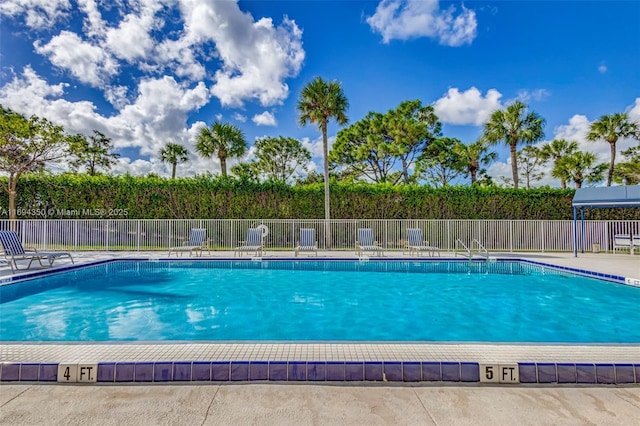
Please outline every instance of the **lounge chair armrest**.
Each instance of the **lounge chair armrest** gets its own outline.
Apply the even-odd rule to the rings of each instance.
[[[24,247],[24,251],[27,252],[33,252],[38,253],[38,252],[37,248],[33,247]]]

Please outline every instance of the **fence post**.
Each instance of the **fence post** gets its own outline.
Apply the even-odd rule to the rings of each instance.
[[[43,220],[43,241],[42,250],[45,251],[47,250],[48,232],[48,222],[45,218],[45,220]]]
[[[140,249],[140,240],[141,236],[140,225],[140,219],[137,219],[137,250],[139,253]]]
[[[512,254],[513,250],[513,221],[510,221],[509,233],[509,237],[510,251]]]

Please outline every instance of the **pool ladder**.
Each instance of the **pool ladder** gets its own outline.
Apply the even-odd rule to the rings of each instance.
[[[458,247],[461,246],[463,252],[468,256],[469,260],[472,260],[474,253],[476,253],[481,256],[484,256],[485,260],[489,262],[489,255],[487,250],[481,242],[477,239],[473,239],[469,247],[463,243],[460,239],[456,239],[454,250],[454,256],[457,256],[458,251]],[[473,249],[475,244],[475,250]]]

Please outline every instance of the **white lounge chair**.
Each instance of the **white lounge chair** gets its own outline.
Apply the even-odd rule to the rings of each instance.
[[[407,249],[410,255],[415,254],[418,256],[423,252],[425,252],[432,256],[436,253],[440,256],[440,249],[434,246],[430,246],[427,241],[423,239],[423,233],[422,229],[416,228],[408,228],[407,231],[408,240],[407,243]]]
[[[618,250],[629,250],[633,255],[633,248],[631,239],[631,235],[627,234],[614,234],[613,249],[614,254]]]
[[[238,254],[241,256],[243,252],[255,252],[256,257],[260,257],[264,254],[263,241],[263,230],[259,228],[248,228],[247,238],[244,245],[237,247],[234,251],[234,258]]]
[[[12,273],[14,272],[14,268],[12,262],[9,261],[5,259],[0,259],[0,267],[3,266],[7,266],[11,268]]]
[[[200,228],[192,228],[190,236],[189,241],[185,241],[183,246],[170,247],[168,255],[170,257],[172,252],[176,253],[177,257],[179,252],[181,256],[185,252],[189,252],[190,257],[194,253],[201,257],[203,254],[203,250],[206,238],[206,229]]]
[[[631,254],[634,254],[634,250],[636,249],[640,249],[640,234],[634,234],[633,236],[632,234],[632,239]]]
[[[358,232],[358,238],[356,242],[356,253],[359,257],[363,256],[364,252],[372,252],[372,254],[377,254],[384,257],[384,250],[374,239],[373,232],[371,228],[359,228],[357,232]]]
[[[300,252],[315,252],[317,257],[317,242],[315,236],[315,228],[300,228],[300,237],[299,244],[295,250],[295,257],[297,257]]]
[[[25,249],[22,244],[16,232],[5,230],[0,232],[0,243],[2,245],[7,261],[13,264],[12,270],[19,270],[16,260],[29,260],[29,263],[26,269],[30,269],[31,266],[34,260],[37,260],[40,265],[44,266],[41,260],[46,259],[50,267],[53,266],[55,259],[62,257],[69,257],[72,263],[74,263],[73,259],[70,253],[66,252],[43,252],[33,248]]]

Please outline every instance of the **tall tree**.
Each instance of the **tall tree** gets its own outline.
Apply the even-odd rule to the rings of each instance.
[[[518,153],[518,161],[520,165],[520,175],[525,179],[526,185],[526,189],[531,189],[531,182],[539,181],[544,175],[544,173],[537,171],[544,162],[539,149],[533,146],[524,146]]]
[[[267,179],[282,183],[286,183],[296,176],[299,171],[306,170],[311,158],[311,154],[296,138],[282,137],[268,137],[259,139],[254,143],[256,160],[252,165],[257,174],[263,176]]]
[[[504,109],[495,110],[483,127],[483,139],[492,144],[496,144],[502,141],[510,147],[511,160],[512,164],[512,172],[514,187],[518,189],[518,177],[517,148],[520,143],[530,144],[542,139],[545,120],[536,113],[532,111],[528,111],[527,105],[520,101],[516,101],[508,106]]]
[[[431,105],[423,106],[420,100],[403,101],[396,109],[388,111],[384,116],[383,123],[393,143],[391,144],[392,152],[400,159],[402,178],[403,182],[407,184],[411,181],[409,171],[412,165],[434,139],[440,136],[441,125]]]
[[[88,138],[81,134],[77,134],[70,137],[69,144],[69,153],[74,159],[69,162],[73,170],[78,171],[83,167],[90,176],[94,176],[98,173],[100,168],[107,171],[117,162],[118,154],[110,152],[113,148],[112,140],[103,133],[93,129],[93,134]]]
[[[26,173],[40,170],[46,162],[60,160],[65,154],[65,149],[68,143],[68,137],[61,126],[55,125],[46,119],[33,116],[29,119],[9,109],[5,109],[0,104],[0,171],[8,173],[8,181],[1,183],[9,196],[9,219],[17,219],[16,199],[17,195],[17,185],[21,176]]]
[[[364,178],[368,181],[379,183],[397,183],[400,177],[400,173],[394,173],[393,168],[397,158],[392,152],[392,141],[383,123],[383,115],[376,112],[369,112],[363,119],[338,132],[337,138],[329,154],[330,168],[344,168],[344,172],[356,179]]]
[[[607,186],[611,186],[614,172],[616,151],[616,144],[619,139],[629,137],[640,141],[640,128],[638,123],[631,121],[626,113],[616,113],[609,115],[605,115],[591,124],[587,136],[587,140],[592,141],[605,140],[610,146],[610,157],[609,168],[607,178]]]
[[[577,151],[578,149],[578,143],[575,141],[568,141],[564,139],[554,139],[553,141],[542,146],[540,150],[540,155],[543,161],[547,162],[549,161],[553,161],[553,168],[560,159]],[[566,190],[567,184],[567,179],[561,176],[557,178],[560,180],[561,188]]]
[[[161,149],[160,153],[161,161],[172,165],[172,179],[174,179],[176,175],[176,169],[178,163],[183,163],[188,161],[188,156],[189,152],[184,146],[176,143],[167,143],[164,148]]]
[[[554,175],[562,175],[574,181],[576,188],[581,188],[584,182],[593,183],[601,181],[607,168],[607,163],[597,163],[597,156],[589,152],[577,151],[558,160],[554,169]]]
[[[466,167],[466,176],[470,177],[472,186],[476,183],[478,174],[486,173],[486,170],[481,167],[488,165],[496,159],[496,152],[490,152],[486,142],[481,139],[471,144],[467,145],[462,143],[456,144],[453,148],[458,157],[460,162]]]
[[[640,146],[636,146],[621,152],[621,153],[625,159],[625,161],[615,165],[613,178],[614,182],[623,184],[624,185],[635,185],[640,184]]]
[[[455,150],[455,146],[461,144],[461,141],[455,138],[443,137],[436,139],[425,149],[416,164],[416,175],[424,176],[426,180],[436,186],[444,187],[449,185],[452,180],[465,171],[465,165],[460,159]]]
[[[222,176],[227,176],[227,169],[226,165],[227,159],[240,157],[246,153],[247,145],[243,132],[233,124],[216,121],[209,127],[204,126],[199,130],[196,143],[196,149],[204,158],[210,158],[215,155],[220,160],[221,172]]]
[[[309,123],[313,123],[317,125],[322,134],[323,144],[323,159],[325,203],[325,221],[330,219],[329,162],[328,159],[328,144],[327,127],[330,119],[334,119],[340,125],[345,125],[348,121],[346,114],[349,105],[340,83],[336,81],[328,82],[319,77],[317,77],[302,89],[297,105],[300,114],[299,119],[299,124],[304,126]],[[325,227],[325,246],[331,247],[330,232],[329,234],[328,223]]]

